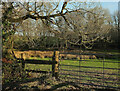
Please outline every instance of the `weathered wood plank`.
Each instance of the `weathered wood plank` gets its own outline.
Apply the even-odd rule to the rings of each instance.
[[[29,59],[25,59],[25,63],[34,64],[47,64],[48,65],[57,64],[57,62],[53,61],[41,60]]]

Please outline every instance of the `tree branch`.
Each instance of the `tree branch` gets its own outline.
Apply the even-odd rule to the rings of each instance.
[[[63,6],[62,7],[61,14],[63,14],[63,11],[67,5],[68,2],[64,2]]]
[[[29,13],[28,12],[26,16],[24,16],[17,18],[7,17],[7,19],[11,22],[19,22],[29,18],[37,20],[35,19],[47,19],[49,17],[53,17],[54,18],[55,17],[62,16],[62,17],[67,14],[69,13],[76,12],[80,12],[81,10],[85,10],[81,8],[79,10],[67,11],[64,13],[60,13],[62,12],[55,14],[43,16],[38,16],[32,15]],[[90,11],[85,11],[88,12]]]
[[[48,15],[49,15],[54,11],[56,10],[59,5],[59,1],[57,5]]]

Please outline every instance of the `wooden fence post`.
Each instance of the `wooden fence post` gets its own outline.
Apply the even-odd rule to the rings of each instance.
[[[22,70],[24,71],[25,66],[25,62],[23,53],[21,53],[22,65]]]
[[[57,64],[52,64],[52,76],[56,78],[57,80],[58,76],[58,70],[59,66],[58,68],[59,64],[59,51],[54,51],[54,54],[52,60],[54,63],[57,62]]]

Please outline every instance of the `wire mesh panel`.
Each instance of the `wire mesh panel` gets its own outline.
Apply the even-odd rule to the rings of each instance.
[[[112,58],[105,58],[106,54],[76,54],[72,53],[69,54],[65,53],[61,53],[66,55],[66,57],[62,58],[61,56],[60,67],[60,78],[64,81],[71,81],[76,83],[82,87],[87,88],[101,88],[103,89],[107,88],[112,89],[120,89],[119,86],[120,85],[119,78],[119,70],[120,72],[119,66],[120,62],[116,57],[116,55],[110,55],[106,55],[111,57]],[[94,55],[94,58],[91,58],[91,55],[93,56]],[[74,56],[77,55],[75,60]]]

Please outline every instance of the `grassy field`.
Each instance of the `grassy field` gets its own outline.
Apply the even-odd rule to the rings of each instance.
[[[97,59],[90,59],[87,61],[85,61],[81,60],[83,61],[73,60],[61,60],[60,63],[60,72],[59,76],[62,80],[66,81],[81,82],[88,83],[92,84],[90,83],[97,85],[101,85],[108,86],[108,85],[117,87],[118,86],[117,82],[118,82],[117,78],[118,76],[113,74],[117,74],[118,72],[119,64],[116,62],[120,62],[120,60],[116,59],[107,59],[103,60]],[[25,69],[34,70],[36,70],[49,71],[49,72],[52,71],[52,66],[50,65],[28,64],[26,64]],[[82,66],[89,67],[102,67],[100,68],[85,68]],[[106,68],[117,68],[115,69],[103,69],[103,67]],[[44,58],[44,60],[51,60],[51,58]],[[37,59],[42,59],[40,58],[36,58]],[[35,58],[31,58],[31,59],[35,59]],[[92,73],[89,73],[90,72]]]
[[[48,65],[38,64],[26,64],[25,67],[25,69],[33,70],[37,70],[48,71],[52,71],[52,65]],[[31,57],[30,59],[45,60],[52,60],[52,58],[48,58],[40,59],[42,58]]]
[[[76,69],[77,67],[75,66],[83,66],[98,67],[103,67],[104,66],[106,68],[118,68],[118,66],[119,66],[117,62],[120,62],[120,60],[116,59],[108,59],[102,60],[104,59],[91,59],[84,61],[85,60],[80,61],[76,60],[61,60],[60,63],[61,67],[63,65],[68,65],[73,66],[69,68],[72,69]],[[47,70],[47,69],[51,71],[51,65],[43,65],[39,64],[41,65],[37,64],[26,64],[26,69],[38,69],[39,71],[39,69],[43,70]],[[50,58],[45,58],[42,60],[53,60]],[[41,58],[33,58],[35,57],[29,59],[38,59],[39,60],[40,59],[41,61]],[[98,70],[99,70],[99,68],[95,68]],[[62,67],[65,68],[67,67]]]

